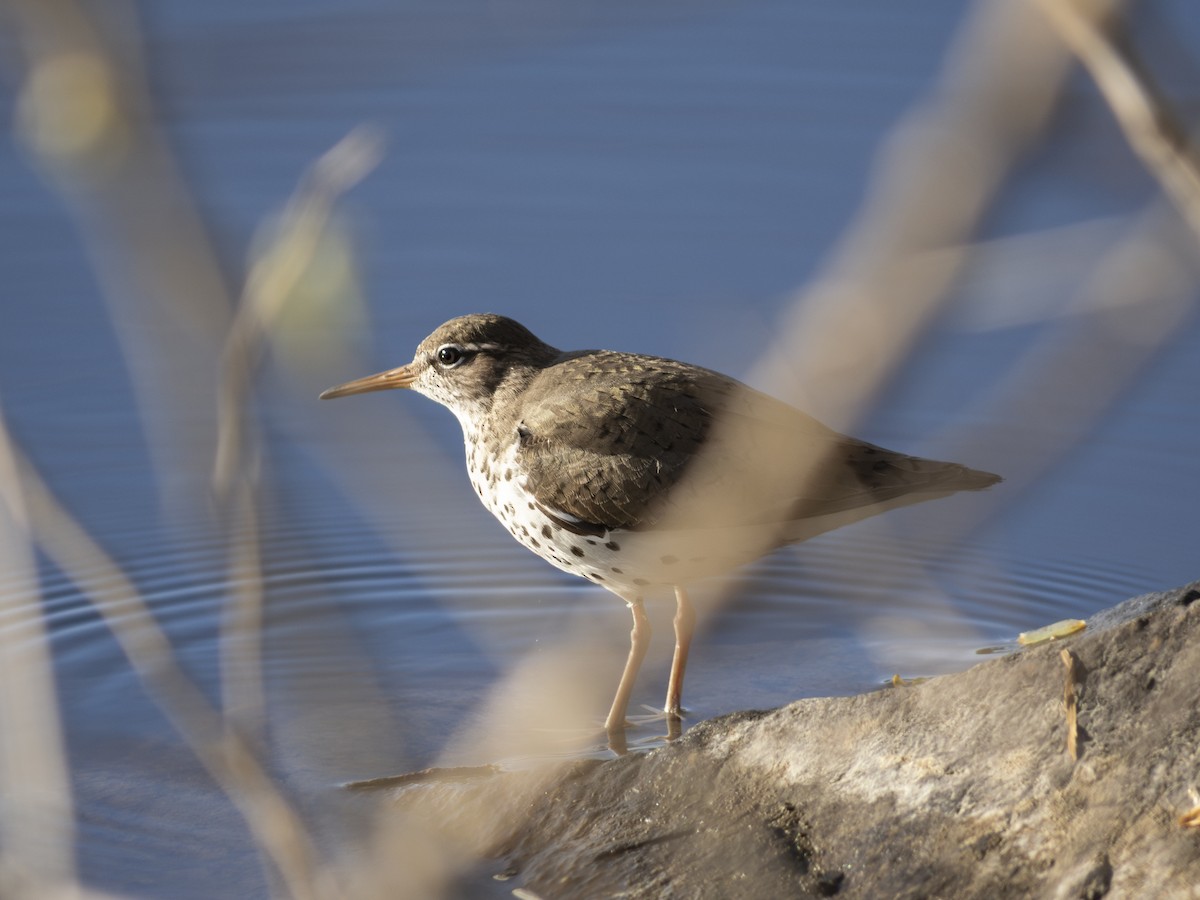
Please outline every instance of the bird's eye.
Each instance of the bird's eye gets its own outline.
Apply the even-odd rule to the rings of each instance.
[[[444,345],[437,350],[436,355],[438,361],[444,368],[451,368],[461,363],[465,357],[463,351],[458,347],[454,345]]]

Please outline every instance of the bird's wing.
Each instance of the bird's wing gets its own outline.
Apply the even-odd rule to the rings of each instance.
[[[578,529],[649,528],[667,520],[687,528],[715,523],[731,526],[794,522],[890,504],[910,494],[913,500],[987,486],[999,479],[960,465],[905,455],[839,434],[791,406],[713,371],[661,358],[609,355],[601,351],[566,360],[546,370],[524,393],[516,426],[526,487],[545,510]]]
[[[726,525],[785,520],[795,515],[799,497],[773,488],[753,502],[746,494],[747,475],[766,463],[765,444],[774,448],[774,467],[792,473],[803,453],[823,453],[835,459],[845,439],[800,412],[718,373],[670,360],[598,353],[571,358],[547,370],[524,391],[516,424],[525,486],[545,510],[578,527],[645,529],[672,515],[694,497],[733,494],[719,518]],[[827,476],[803,515],[824,506],[854,501],[861,487],[852,474],[843,472],[844,487],[835,486]],[[695,483],[682,491],[674,491],[694,464],[703,445],[706,453]],[[721,440],[710,441],[716,421],[727,417],[729,428],[721,427]]]
[[[648,527],[657,519],[659,506],[681,477],[712,425],[713,402],[695,381],[695,370],[683,364],[600,352],[569,359],[544,371],[523,393],[516,426],[519,442],[518,455],[526,476],[525,487],[546,511],[567,516],[572,523],[591,523],[606,529]]]

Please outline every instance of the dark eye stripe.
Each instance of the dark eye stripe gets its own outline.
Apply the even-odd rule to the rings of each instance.
[[[505,348],[498,344],[492,343],[476,343],[472,342],[464,344],[444,344],[435,351],[434,356],[437,361],[442,367],[447,369],[457,367],[478,353],[503,351]]]

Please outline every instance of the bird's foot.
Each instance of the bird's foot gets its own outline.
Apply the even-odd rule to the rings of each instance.
[[[618,726],[610,725],[606,725],[607,745],[609,750],[618,756],[625,756],[628,752],[628,743],[624,724]]]
[[[618,755],[625,755],[632,748],[626,733],[630,730],[639,730],[648,725],[654,725],[657,734],[649,734],[634,741],[632,749],[642,751],[653,749],[678,738],[682,732],[682,721],[680,716],[649,705],[641,705],[645,713],[629,716],[619,724],[606,723],[605,728],[609,749]],[[661,733],[661,723],[665,720],[667,726],[665,735]]]

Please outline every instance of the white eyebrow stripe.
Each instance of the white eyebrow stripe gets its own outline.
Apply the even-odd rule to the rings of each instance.
[[[459,345],[463,350],[472,352],[489,351],[501,350],[501,345],[494,343],[472,343],[474,342]]]

